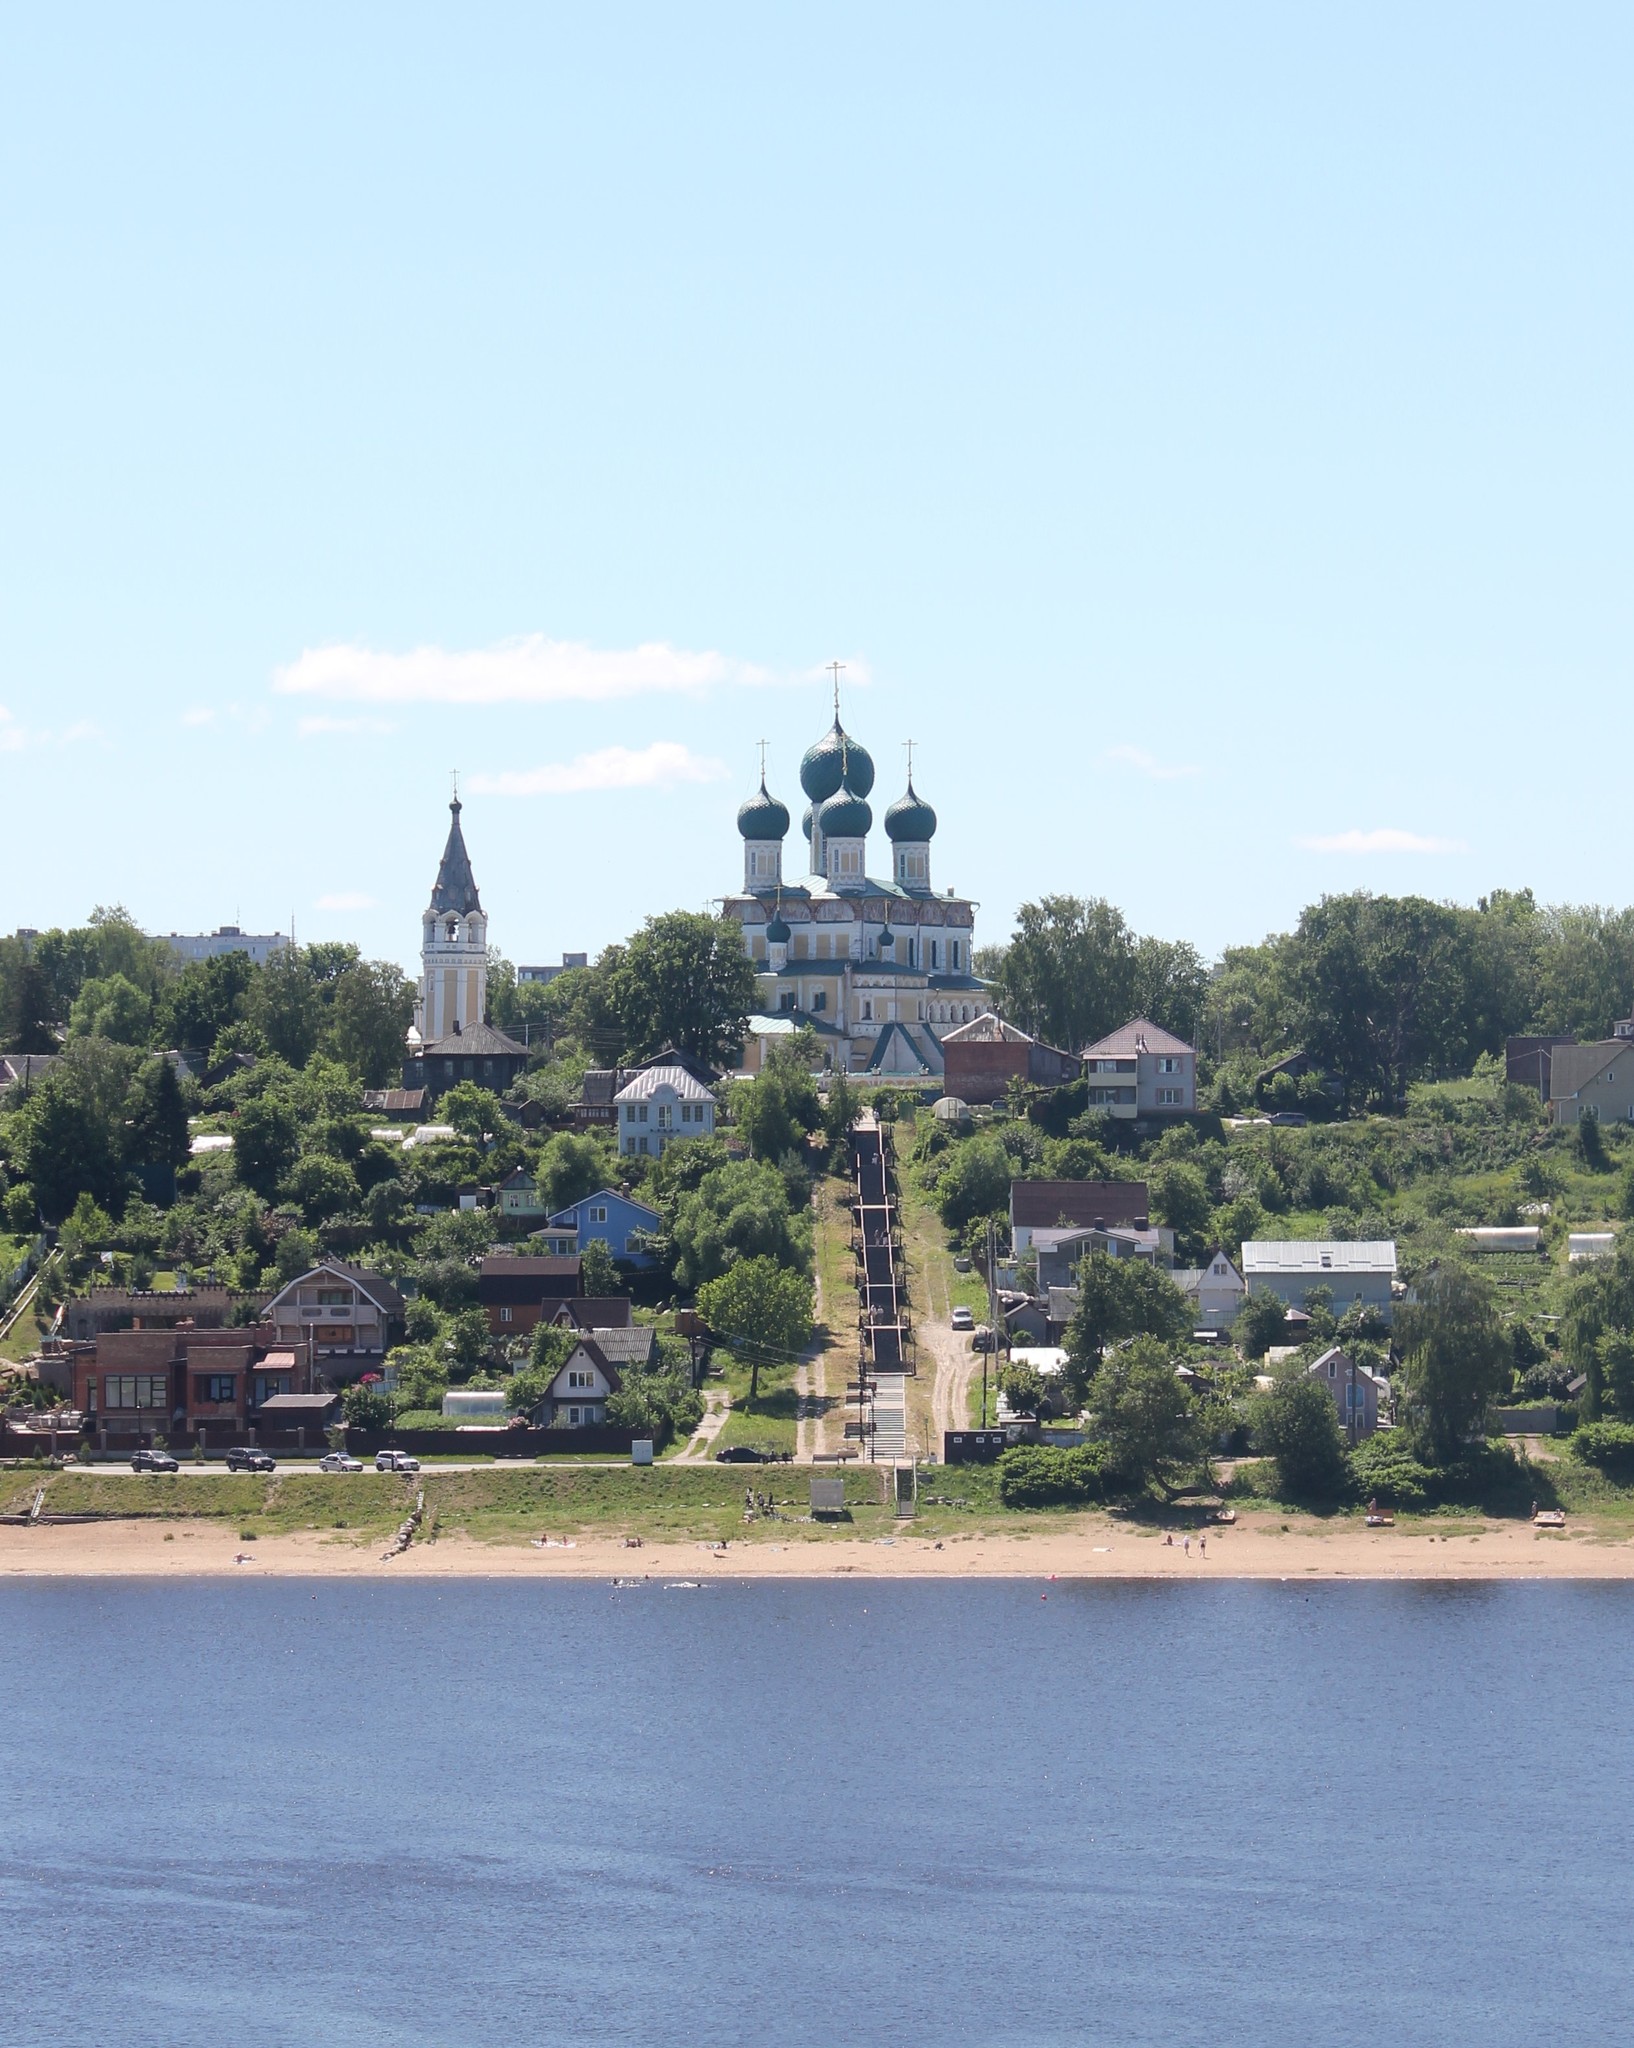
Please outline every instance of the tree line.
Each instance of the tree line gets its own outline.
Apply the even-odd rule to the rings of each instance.
[[[1314,1069],[1309,1091],[1350,1112],[1399,1107],[1411,1082],[1467,1076],[1481,1055],[1500,1052],[1507,1036],[1531,1033],[1599,1038],[1634,1009],[1634,909],[1542,904],[1525,891],[1495,891],[1471,906],[1359,892],[1324,897],[1303,911],[1293,931],[1231,949],[1210,969],[1193,946],[1136,935],[1121,912],[1103,900],[1052,894],[1022,906],[1010,941],[977,955],[1003,1013],[1034,1035],[1075,1052],[1133,1016],[1143,1015],[1198,1047],[1221,1109],[1247,1106],[1269,1064],[1298,1051]]]

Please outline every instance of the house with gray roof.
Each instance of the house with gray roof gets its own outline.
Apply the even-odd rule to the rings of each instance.
[[[1548,1109],[1552,1124],[1574,1127],[1587,1114],[1605,1123],[1623,1120],[1634,1122],[1634,1024],[1628,1034],[1586,1044],[1555,1045],[1550,1056]]]
[[[717,1103],[713,1092],[685,1066],[677,1064],[644,1067],[619,1089],[614,1099],[617,1114],[618,1148],[621,1156],[656,1156],[678,1139],[708,1137],[714,1134]]]
[[[1356,1302],[1377,1310],[1387,1322],[1392,1315],[1397,1263],[1395,1241],[1334,1241],[1260,1240],[1243,1243],[1241,1271],[1248,1295],[1272,1293],[1290,1308],[1304,1310],[1312,1290],[1327,1289],[1334,1315],[1341,1316]]]
[[[1196,1109],[1196,1055],[1193,1047],[1148,1019],[1138,1017],[1084,1049],[1081,1057],[1088,1088],[1088,1106],[1120,1119],[1158,1118],[1189,1113]]]

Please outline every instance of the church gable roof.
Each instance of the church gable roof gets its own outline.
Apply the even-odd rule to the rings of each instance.
[[[461,804],[456,797],[450,804],[451,824],[429,906],[434,913],[465,915],[481,910],[480,900],[464,841],[460,822]]]

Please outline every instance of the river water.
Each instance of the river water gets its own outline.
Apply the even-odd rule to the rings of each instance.
[[[1634,1586],[1550,1584],[775,1583],[619,1591],[597,1583],[11,1582],[0,1587],[0,1914],[6,1957],[0,2040],[9,2043],[260,2044],[788,2043],[1173,2044],[1528,2044],[1621,2038],[1629,1978]]]

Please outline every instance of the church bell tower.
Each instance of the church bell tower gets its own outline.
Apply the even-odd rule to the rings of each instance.
[[[457,795],[450,804],[451,825],[431,897],[422,919],[422,973],[415,1023],[423,1043],[431,1044],[486,1020],[487,926],[461,830],[461,804]]]

